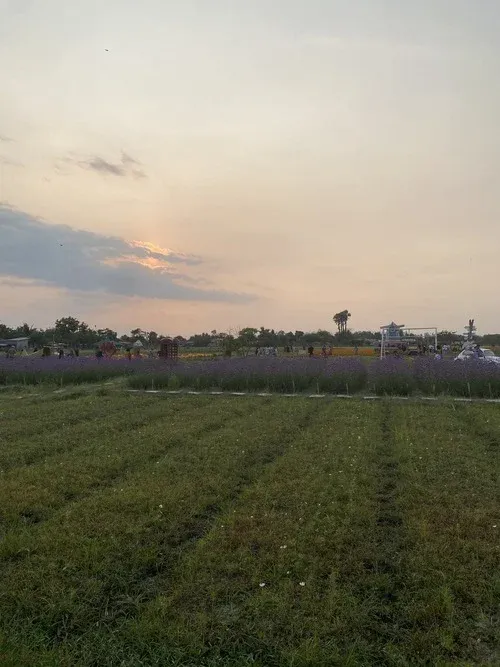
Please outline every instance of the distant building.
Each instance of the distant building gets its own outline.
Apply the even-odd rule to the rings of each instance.
[[[394,321],[389,324],[382,327],[381,328],[384,334],[384,338],[389,341],[400,341],[403,336],[403,329],[405,325],[397,325]]]
[[[5,339],[0,339],[0,348],[15,347],[16,350],[24,350],[28,348],[29,341],[29,337],[17,337],[19,338]]]

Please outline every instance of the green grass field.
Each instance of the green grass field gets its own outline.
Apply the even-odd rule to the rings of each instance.
[[[494,405],[393,403],[292,398],[133,395],[104,389],[19,397],[14,393],[0,394],[0,666],[219,666],[500,665],[500,410]]]

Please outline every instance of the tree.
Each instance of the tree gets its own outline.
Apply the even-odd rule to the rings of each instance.
[[[238,349],[244,350],[248,354],[249,350],[257,344],[258,338],[258,329],[250,327],[245,328],[240,330],[235,338]]]
[[[81,324],[79,320],[71,316],[67,316],[56,320],[54,328],[54,335],[57,340],[56,342],[60,342],[70,344],[76,340],[76,336],[79,331]]]
[[[337,326],[339,335],[347,332],[347,325],[348,319],[352,316],[347,309],[337,313],[333,316],[333,320]]]
[[[0,338],[11,338],[13,333],[11,329],[6,325],[4,324],[0,324]]]
[[[197,334],[190,337],[189,341],[193,347],[208,347],[212,339],[211,335],[207,333],[203,333],[201,334]]]
[[[456,332],[446,330],[438,332],[437,336],[438,338],[438,342],[443,345],[451,345],[456,341],[461,338]]]
[[[357,339],[361,341],[361,344],[374,340],[378,340],[382,337],[380,331],[375,332],[367,330],[363,330],[361,331],[357,331],[353,332],[353,336]]]
[[[36,328],[31,326],[25,322],[16,329],[15,334],[20,336],[18,337],[30,337],[32,333],[36,331]]]
[[[335,333],[335,343],[339,345],[355,345],[355,337],[351,331],[347,329],[347,330],[340,332]]]
[[[102,329],[98,329],[97,332],[99,339],[103,339],[107,340],[116,341],[118,340],[118,336],[117,332],[109,328],[104,328]]]
[[[139,328],[137,328],[130,331],[131,338],[135,341],[140,340],[144,343],[146,341],[147,337],[147,332]]]
[[[246,327],[238,332],[238,337],[242,342],[243,344],[247,345],[256,344],[258,337],[258,329],[251,327]]]
[[[483,336],[482,335],[481,340],[484,345],[493,346],[500,346],[500,334],[487,334]]]
[[[149,331],[147,335],[147,339],[150,346],[156,346],[159,342],[160,338],[156,331]]]
[[[324,330],[318,330],[315,335],[316,335],[316,341],[317,341],[322,344],[328,344],[333,342],[333,336],[330,331]]]
[[[260,327],[258,334],[258,339],[259,345],[265,347],[269,347],[275,345],[275,334],[271,330],[264,327]]]

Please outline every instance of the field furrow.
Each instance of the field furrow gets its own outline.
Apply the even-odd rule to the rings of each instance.
[[[2,437],[0,452],[4,466],[0,479],[0,664],[4,667],[60,666],[158,667],[282,667],[476,665],[500,665],[500,412],[497,406],[436,403],[292,400],[273,397],[133,396],[98,389],[92,393],[46,395],[23,401],[0,400]],[[70,418],[49,412],[70,409]]]
[[[298,429],[306,425],[311,411],[320,410],[306,403],[285,406],[277,420],[274,406],[263,398],[254,414],[236,417],[217,430],[187,434],[181,446],[173,448],[149,467],[129,476],[119,487],[102,490],[83,500],[72,504],[43,523],[3,541],[2,548],[4,563],[0,599],[4,621],[27,632],[34,618],[47,646],[79,635],[97,624],[104,628],[131,612],[143,598],[154,596],[157,573],[167,573],[190,546],[200,540],[227,503],[243,491],[292,441]],[[15,558],[18,552],[29,555],[20,561]]]
[[[183,654],[193,664],[251,664],[265,665],[298,664],[323,665],[340,664],[344,656],[350,653],[352,662],[368,650],[364,636],[379,601],[356,596],[356,580],[366,576],[366,562],[372,555],[377,536],[377,480],[372,476],[369,463],[379,442],[370,425],[377,409],[373,405],[359,404],[354,412],[349,405],[329,404],[307,432],[298,432],[292,446],[239,499],[194,551],[185,558],[173,576],[162,582],[163,593],[140,612],[138,619],[124,630],[137,642],[138,654],[125,663],[132,665],[139,655],[148,655],[151,641],[166,664]]]
[[[498,461],[488,447],[488,443],[468,422],[468,417],[457,419],[457,412],[470,411],[471,407],[458,408],[452,406],[398,406],[395,412],[396,450],[404,480],[401,501],[407,526],[409,546],[405,556],[405,586],[398,607],[403,614],[409,631],[399,637],[397,654],[409,660],[411,656],[425,655],[428,664],[469,660],[471,664],[497,664],[500,660],[500,576],[500,541],[499,537],[500,479]]]
[[[0,397],[0,441],[4,444],[13,438],[25,438],[51,432],[57,432],[58,428],[76,425],[84,420],[100,417],[104,417],[109,413],[117,410],[130,408],[131,402],[129,396],[121,396],[111,395],[99,396],[92,394],[85,396],[79,394],[58,403],[45,397],[38,399],[24,399],[15,402],[4,397]]]
[[[40,463],[11,470],[3,474],[0,489],[0,527],[5,531],[19,524],[36,524],[47,519],[55,511],[69,502],[73,502],[101,488],[113,485],[123,478],[163,456],[170,447],[183,446],[191,439],[202,437],[209,432],[219,429],[228,421],[241,417],[246,417],[258,409],[258,405],[243,408],[231,400],[221,401],[215,410],[202,398],[190,405],[190,421],[186,421],[185,400],[173,398],[169,401],[159,399],[148,405],[132,419],[124,421],[120,414],[116,419],[110,418],[104,427],[94,423],[82,425],[81,429],[75,428],[70,442],[63,435],[64,451],[50,456]],[[53,447],[55,443],[51,437],[48,446]],[[101,437],[97,439],[96,434],[101,427]],[[44,451],[44,439],[38,448]]]
[[[78,451],[86,449],[97,452],[108,447],[108,439],[124,438],[124,434],[134,431],[158,421],[167,420],[172,416],[186,421],[186,408],[189,404],[189,414],[196,416],[197,411],[210,405],[207,397],[199,397],[198,402],[182,403],[182,397],[171,399],[168,403],[168,398],[159,398],[153,401],[147,396],[135,402],[131,396],[119,398],[102,412],[98,408],[95,413],[76,423],[61,424],[57,429],[34,434],[27,437],[10,438],[3,442],[0,454],[0,468],[4,474],[15,468],[21,468],[43,462],[51,466],[50,458],[56,458],[60,461],[69,457],[71,461],[78,460]]]

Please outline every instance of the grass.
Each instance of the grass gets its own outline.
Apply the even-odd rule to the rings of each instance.
[[[347,401],[325,402],[299,398],[126,395],[109,390],[97,392],[77,391],[64,395],[0,396],[0,528],[0,663],[7,666],[140,665],[170,666],[485,665],[500,664],[499,488],[500,414],[496,406]]]

